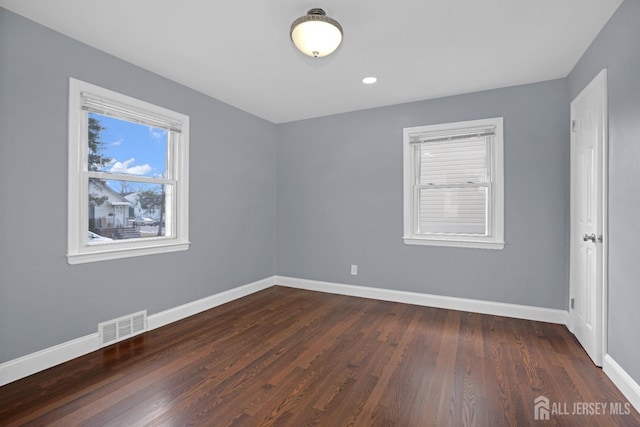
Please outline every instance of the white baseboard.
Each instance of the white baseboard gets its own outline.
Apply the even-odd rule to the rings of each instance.
[[[235,288],[151,315],[147,319],[148,330],[152,330],[212,308],[270,287],[276,284],[297,288],[344,295],[368,298],[426,306],[488,314],[562,324],[567,324],[568,315],[566,311],[518,305],[442,296],[334,283],[279,276],[274,276]],[[95,333],[66,342],[4,363],[0,364],[0,386],[1,386],[99,349],[99,335]]]
[[[640,413],[640,385],[608,354],[604,356],[603,365],[603,370],[606,374],[618,388],[634,407]]]
[[[70,360],[82,355],[87,354],[99,348],[99,337],[98,332],[50,347],[4,363],[0,364],[0,386],[4,385]]]
[[[569,316],[567,311],[512,304],[426,294],[302,279],[280,276],[274,276],[235,288],[154,314],[147,318],[149,331],[270,287],[276,284],[301,289],[425,306],[465,311],[561,324],[567,324]],[[99,334],[94,333],[0,364],[0,386],[1,386],[99,349]],[[605,355],[603,362],[603,370],[635,408],[640,412],[640,387],[610,355]]]
[[[411,292],[342,284],[280,276],[275,276],[275,283],[283,286],[344,295],[433,307],[516,318],[567,325],[569,311],[495,302],[434,295]]]
[[[33,374],[89,353],[100,349],[98,332],[59,344],[25,356],[0,364],[0,386],[4,385]],[[147,320],[148,330],[152,330],[234,300],[273,286],[275,282],[275,276],[232,289],[154,314],[149,316]]]
[[[152,330],[218,306],[273,286],[275,282],[273,277],[264,279],[207,297],[178,306],[149,316],[148,319],[148,330]]]

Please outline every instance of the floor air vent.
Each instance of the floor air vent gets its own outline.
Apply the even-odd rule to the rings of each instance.
[[[147,311],[142,311],[105,322],[103,322],[98,325],[98,329],[100,341],[100,347],[106,346],[136,335],[147,330]]]

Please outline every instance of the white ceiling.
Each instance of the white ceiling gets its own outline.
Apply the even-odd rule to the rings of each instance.
[[[0,6],[108,53],[275,123],[279,123],[363,109],[565,77],[623,0],[311,0],[255,0],[233,1],[187,0],[0,0]],[[344,27],[343,45],[329,57],[317,59],[305,57],[294,48],[289,38],[289,28],[292,21],[314,7],[321,7]],[[370,75],[378,77],[378,83],[368,86],[361,83],[362,78]]]

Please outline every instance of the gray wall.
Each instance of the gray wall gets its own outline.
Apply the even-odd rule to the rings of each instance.
[[[96,331],[96,323],[145,308],[153,313],[275,274],[384,288],[566,309],[568,296],[569,102],[603,67],[609,67],[610,132],[610,270],[609,353],[639,382],[640,340],[627,332],[639,323],[640,267],[633,256],[640,232],[637,226],[638,198],[629,197],[640,178],[640,51],[633,44],[640,39],[640,1],[625,1],[567,79],[350,113],[276,126],[51,31],[0,8],[0,330],[0,363]],[[74,77],[188,114],[191,118],[191,249],[186,252],[72,266],[66,263],[67,167],[67,78]],[[407,246],[402,243],[402,127],[494,117],[505,117],[506,247],[503,251]],[[349,264],[359,264],[359,276],[349,275]]]
[[[621,5],[568,77],[571,100],[604,68],[608,68],[609,148],[609,304],[608,321],[609,337],[608,352],[636,382],[640,383],[640,333],[638,329],[640,322],[640,264],[638,260],[640,236],[640,193],[637,187],[640,180],[640,47],[640,0],[626,0]]]
[[[569,110],[567,79],[362,111],[284,124],[278,127],[278,275],[384,288],[561,309],[567,309],[568,291]],[[505,250],[492,250],[413,246],[403,245],[402,130],[406,127],[504,116],[505,146]],[[359,276],[350,276],[350,263],[359,265]]]
[[[49,30],[0,8],[0,204],[0,362],[8,360],[97,331],[97,323],[146,308],[151,314],[275,274],[276,126]],[[190,206],[191,248],[185,252],[71,266],[66,261],[67,215],[67,150],[68,78],[73,77],[187,114],[191,118],[190,171]]]

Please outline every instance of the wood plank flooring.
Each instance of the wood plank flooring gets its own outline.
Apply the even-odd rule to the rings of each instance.
[[[565,327],[558,325],[306,291],[276,286],[82,357],[0,388],[0,426],[187,426],[517,426],[540,425],[577,426],[640,426],[640,417],[600,369],[596,368]],[[550,400],[550,421],[534,420],[534,400],[541,395]],[[577,408],[590,412],[582,403],[608,403],[604,413],[570,414]],[[612,416],[610,404],[624,413]]]

